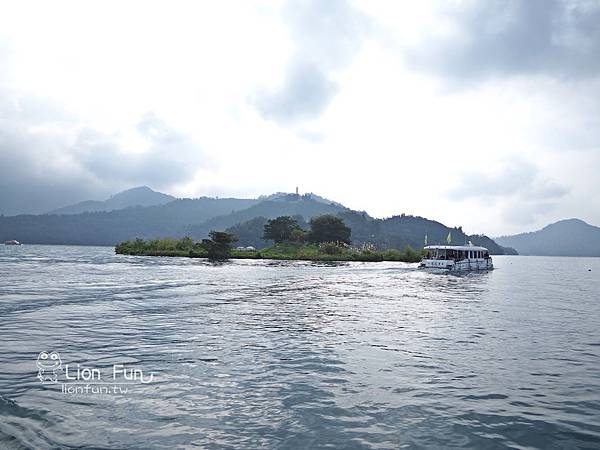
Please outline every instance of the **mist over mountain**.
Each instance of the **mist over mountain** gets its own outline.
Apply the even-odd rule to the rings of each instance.
[[[548,225],[537,231],[495,238],[495,241],[501,245],[515,248],[520,254],[527,255],[554,256],[600,256],[600,228],[589,224],[579,219],[566,219]]]
[[[170,195],[155,191],[146,186],[139,186],[123,191],[113,195],[108,199],[103,201],[91,200],[84,201],[71,205],[49,211],[48,214],[77,214],[85,212],[110,211],[122,209],[137,206],[153,206],[168,203],[176,199],[176,198]]]
[[[262,239],[263,227],[267,220],[283,215],[295,217],[303,227],[307,228],[310,218],[325,214],[331,214],[341,217],[352,230],[352,240],[354,245],[369,243],[380,249],[391,248],[403,249],[407,244],[414,248],[422,248],[427,233],[429,244],[444,243],[449,232],[453,236],[453,244],[463,244],[469,241],[486,246],[494,254],[502,254],[511,251],[501,247],[486,236],[467,236],[460,228],[450,228],[440,223],[420,217],[402,215],[384,219],[376,219],[363,212],[353,211],[340,204],[311,193],[302,195],[282,193],[251,199],[219,198],[178,199],[152,206],[127,206],[138,201],[163,201],[171,197],[153,191],[148,188],[138,188],[120,193],[103,202],[93,203],[91,207],[116,208],[109,211],[75,212],[76,208],[90,207],[88,202],[59,210],[62,214],[26,215],[0,217],[0,240],[16,239],[24,243],[94,245],[114,245],[125,240],[139,238],[146,239],[189,236],[195,239],[205,238],[211,230],[226,230],[239,236],[239,244],[263,247],[270,244]]]

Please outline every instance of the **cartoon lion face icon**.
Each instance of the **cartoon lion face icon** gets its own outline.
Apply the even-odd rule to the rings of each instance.
[[[57,373],[62,367],[62,362],[59,353],[54,351],[49,353],[44,351],[39,354],[37,359],[36,364],[38,368],[38,378],[43,382],[57,382]]]

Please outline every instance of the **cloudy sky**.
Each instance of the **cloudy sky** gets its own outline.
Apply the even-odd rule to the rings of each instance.
[[[379,217],[403,213],[425,216],[472,233],[501,234],[532,230],[560,218],[577,217],[600,226],[600,1],[541,0],[503,1],[321,1],[121,2],[102,1],[2,2],[0,18],[0,212],[44,211],[83,199],[100,199],[125,188],[144,185],[178,196],[255,196],[280,191],[311,191]]]

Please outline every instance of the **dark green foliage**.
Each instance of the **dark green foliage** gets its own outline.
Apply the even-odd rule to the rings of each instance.
[[[300,228],[295,228],[297,229],[292,230],[291,237],[291,242],[294,242],[301,243],[305,242],[307,236],[307,232]]]
[[[208,257],[210,259],[221,260],[229,258],[231,254],[231,244],[237,241],[237,237],[227,232],[211,231],[209,234],[210,239],[204,239],[202,242],[207,251]]]
[[[300,228],[297,221],[288,216],[282,216],[268,220],[264,227],[263,240],[271,240],[277,243],[289,242],[295,240],[303,241],[303,232]]]
[[[267,240],[263,239],[264,227],[268,220],[267,218],[261,216],[238,224],[228,228],[224,231],[236,235],[238,238],[238,245],[243,246],[252,246],[256,248],[263,248],[268,246],[269,244]],[[291,242],[303,242],[307,233],[303,231],[308,229],[308,224],[301,215],[295,215],[290,217],[297,222],[299,228],[292,231]]]
[[[314,243],[333,242],[350,243],[351,229],[345,225],[343,220],[341,218],[331,215],[324,215],[315,217],[310,220],[310,231],[308,235],[308,241]]]
[[[404,254],[403,257],[405,261],[409,261],[414,262],[420,261],[422,257],[422,253],[420,252],[415,251],[410,245],[407,245],[404,250]]]
[[[186,236],[177,242],[175,246],[177,250],[187,250],[187,251],[191,250],[194,244],[193,240],[190,237]]]
[[[231,234],[226,232],[216,231],[212,230],[209,234],[210,239],[214,242],[219,245],[229,245],[237,241],[237,237]]]
[[[193,247],[193,241],[190,245],[190,238],[185,238],[178,240],[169,238],[157,239],[146,241],[138,238],[132,241],[125,241],[116,246],[115,251],[118,254],[141,255],[153,255],[176,256],[188,256]]]

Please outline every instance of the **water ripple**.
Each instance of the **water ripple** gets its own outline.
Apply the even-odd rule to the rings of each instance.
[[[600,280],[590,274],[600,271],[598,259],[497,257],[494,272],[453,276],[417,271],[414,265],[399,263],[325,263],[239,260],[219,265],[196,259],[115,256],[110,248],[28,246],[0,249],[0,447],[5,448],[125,448],[130,449],[215,448],[596,448],[600,447],[600,301]],[[126,395],[63,394],[59,385],[40,384],[34,360],[42,350],[57,351],[68,365],[110,370],[116,363],[138,368],[155,376],[153,383],[128,385]]]

